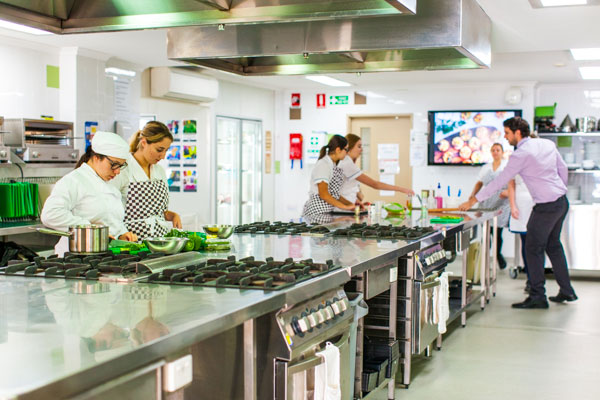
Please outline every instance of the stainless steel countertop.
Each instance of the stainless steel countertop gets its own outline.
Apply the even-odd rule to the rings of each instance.
[[[228,289],[199,288],[141,284],[132,285],[102,284],[103,292],[91,294],[75,294],[76,288],[82,281],[10,277],[0,276],[0,369],[0,398],[11,398],[26,393],[32,398],[61,398],[85,389],[94,381],[113,378],[221,332],[234,327],[248,320],[283,307],[285,297],[279,292],[247,291]],[[99,344],[97,351],[88,344],[96,338]]]
[[[40,221],[26,221],[22,222],[0,222],[0,236],[6,236],[27,233],[34,233],[33,228],[42,228],[43,226]]]
[[[423,240],[410,242],[402,241],[324,237],[238,234],[231,237],[233,247],[230,252],[204,253],[205,258],[225,258],[232,253],[239,258],[250,256],[260,260],[270,256],[276,259],[291,257],[297,260],[311,258],[319,263],[330,259],[342,268],[282,291],[238,290],[144,284],[127,285],[107,283],[93,287],[102,289],[100,293],[77,294],[77,288],[83,281],[0,276],[0,371],[0,398],[10,398],[26,394],[31,398],[63,397],[79,392],[98,380],[111,379],[209,337],[239,325],[245,321],[309,298],[328,289],[341,286],[352,276],[421,248],[425,243],[441,233],[436,233]],[[466,213],[470,220],[457,225],[454,229],[471,226],[493,217],[493,213],[476,214]],[[406,224],[416,225],[419,214],[414,212]],[[97,350],[89,344],[98,342]],[[340,224],[350,221],[338,220]]]

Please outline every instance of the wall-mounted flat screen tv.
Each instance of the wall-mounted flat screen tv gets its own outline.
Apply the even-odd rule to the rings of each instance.
[[[521,110],[474,110],[452,111],[432,111],[428,112],[430,130],[429,135],[429,144],[428,165],[482,165],[492,160],[490,150],[492,145],[497,142],[502,143],[505,149],[506,157],[513,151],[507,151],[508,144],[504,138],[503,122],[508,119],[522,114]]]

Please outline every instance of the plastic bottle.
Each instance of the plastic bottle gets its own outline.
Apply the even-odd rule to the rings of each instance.
[[[437,203],[435,198],[434,197],[434,192],[432,189],[429,193],[429,196],[427,200],[427,205],[428,209],[432,209],[437,208]]]
[[[442,208],[444,207],[443,197],[441,187],[441,185],[438,181],[438,184],[435,195],[436,205],[436,207],[441,209]]]
[[[429,191],[427,190],[422,190],[421,195],[421,212],[424,216],[425,215],[427,214],[427,206],[429,194]]]

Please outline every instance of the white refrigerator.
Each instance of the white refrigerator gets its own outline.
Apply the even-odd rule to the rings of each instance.
[[[230,224],[237,225],[260,221],[262,217],[262,136],[262,121],[220,116],[216,117],[216,166],[215,170],[216,178],[216,219],[218,224]]]

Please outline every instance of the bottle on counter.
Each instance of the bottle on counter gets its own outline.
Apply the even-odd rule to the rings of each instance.
[[[427,208],[429,209],[433,209],[437,208],[437,203],[435,198],[434,197],[434,192],[432,189],[429,193],[429,197],[427,199]]]
[[[441,186],[441,185],[438,181],[438,185],[435,193],[436,207],[440,209],[444,207],[443,196]]]
[[[429,190],[422,190],[421,195],[421,211],[423,215],[426,215],[427,214],[428,204]]]

